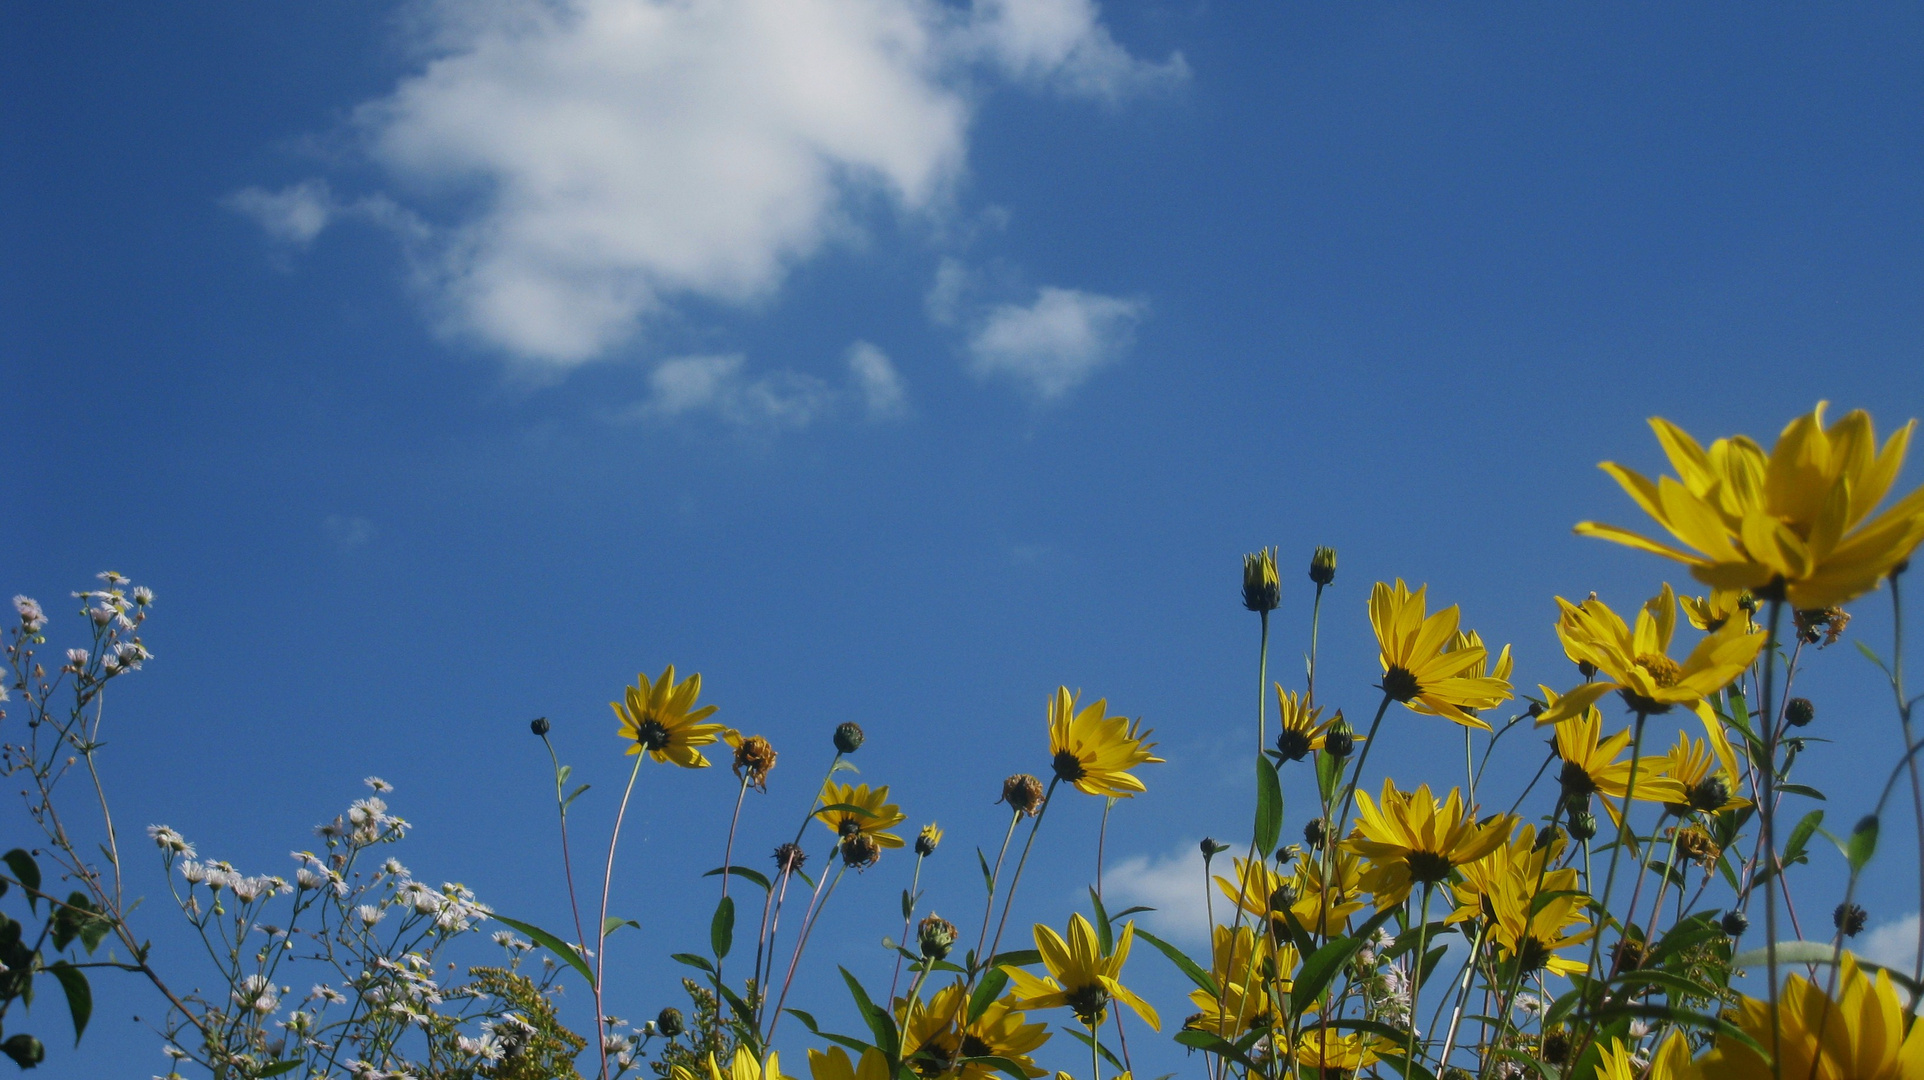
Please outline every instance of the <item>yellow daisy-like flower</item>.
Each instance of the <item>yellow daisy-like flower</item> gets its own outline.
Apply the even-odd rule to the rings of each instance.
[[[1622,819],[1619,804],[1628,791],[1634,759],[1636,775],[1635,800],[1670,803],[1687,801],[1687,789],[1666,775],[1666,759],[1646,755],[1632,759],[1617,760],[1633,739],[1633,733],[1627,728],[1607,738],[1601,736],[1602,716],[1594,706],[1588,706],[1574,717],[1558,724],[1554,732],[1556,750],[1563,763],[1559,777],[1564,796],[1598,795],[1615,824]],[[1567,698],[1560,698],[1546,687],[1541,687],[1552,712],[1561,709]]]
[[[1698,1080],[1700,1072],[1692,1061],[1689,1041],[1674,1028],[1651,1059],[1647,1070],[1638,1068],[1631,1048],[1615,1037],[1603,1048],[1598,1076],[1605,1080]],[[1761,1076],[1769,1076],[1769,1070],[1766,1065]]]
[[[1385,778],[1380,805],[1365,792],[1357,792],[1358,820],[1354,831],[1343,847],[1365,858],[1370,865],[1363,875],[1363,887],[1373,894],[1378,911],[1404,902],[1416,882],[1432,885],[1445,881],[1455,867],[1477,860],[1502,845],[1512,831],[1512,821],[1506,814],[1479,826],[1474,819],[1474,808],[1464,807],[1459,790],[1452,788],[1446,800],[1438,803],[1426,784],[1408,793],[1398,792],[1392,779]]]
[[[1833,1003],[1821,986],[1793,973],[1780,994],[1779,1023],[1773,1026],[1769,1003],[1745,996],[1739,1004],[1733,1022],[1768,1052],[1776,1045],[1781,1075],[1798,1080],[1913,1080],[1924,1075],[1924,1025],[1907,1023],[1905,1003],[1886,972],[1867,976],[1847,951],[1838,978],[1839,997]],[[1704,1080],[1744,1080],[1773,1075],[1770,1062],[1734,1039],[1720,1037],[1709,1054],[1697,1062]]]
[[[990,1003],[973,1023],[966,1022],[968,997],[961,983],[954,983],[933,994],[926,1002],[897,999],[893,1007],[902,1032],[904,1061],[920,1076],[948,1080],[989,1080],[998,1072],[994,1066],[968,1059],[995,1057],[1014,1062],[1029,1077],[1041,1077],[1046,1071],[1036,1066],[1030,1055],[1049,1040],[1047,1023],[1028,1023],[1025,1013],[1016,1008],[1012,994]]]
[[[1049,724],[1052,765],[1056,776],[1088,794],[1127,798],[1147,789],[1129,770],[1140,764],[1164,762],[1150,752],[1156,744],[1145,742],[1151,731],[1140,729],[1140,722],[1120,716],[1106,716],[1106,700],[1100,700],[1078,711],[1076,697],[1065,687],[1060,687],[1050,703]]]
[[[1630,707],[1646,715],[1662,715],[1680,704],[1693,710],[1710,725],[1715,717],[1705,699],[1731,683],[1750,665],[1763,645],[1766,634],[1747,632],[1744,622],[1732,621],[1702,639],[1681,664],[1667,656],[1679,611],[1672,588],[1668,584],[1639,610],[1634,632],[1610,607],[1594,597],[1577,606],[1557,597],[1561,612],[1557,632],[1570,659],[1594,666],[1601,677],[1570,690],[1538,718],[1539,725],[1556,723],[1578,714],[1612,691],[1618,691]]]
[[[689,768],[708,767],[709,761],[695,748],[716,742],[724,725],[700,723],[718,710],[713,705],[694,708],[701,686],[701,674],[692,674],[684,682],[676,683],[674,665],[669,665],[659,678],[651,681],[645,674],[637,675],[637,685],[626,688],[623,702],[610,703],[621,723],[619,736],[630,743],[626,754],[648,753],[656,762],[670,762]]]
[[[1200,1013],[1185,1022],[1185,1028],[1210,1032],[1232,1041],[1257,1026],[1270,1024],[1276,1014],[1273,995],[1287,994],[1292,986],[1291,977],[1300,960],[1294,945],[1276,946],[1271,937],[1249,926],[1232,927],[1219,925],[1213,928],[1211,973],[1223,992],[1221,1001],[1204,989],[1193,990],[1188,996]]]
[[[884,848],[899,848],[904,846],[903,839],[886,831],[906,819],[906,814],[896,805],[888,802],[889,787],[885,785],[872,789],[867,784],[851,785],[826,782],[821,795],[823,807],[813,815],[839,837],[844,839],[864,834]]]
[[[771,1051],[765,1066],[745,1048],[738,1047],[732,1059],[729,1067],[725,1070],[720,1066],[714,1053],[710,1051],[706,1060],[706,1080],[790,1080],[780,1074],[778,1055]],[[673,1068],[673,1080],[696,1080],[694,1074],[684,1067],[678,1065]]]
[[[1505,644],[1493,664],[1489,660],[1487,650],[1479,634],[1474,630],[1464,631],[1458,630],[1444,647],[1445,654],[1463,650],[1482,650],[1485,655],[1460,673],[1462,678],[1479,679],[1490,677],[1502,681],[1508,687],[1513,667],[1510,645]],[[1409,707],[1415,712],[1432,715],[1442,715],[1418,699],[1409,703]],[[1475,708],[1465,706],[1464,711],[1474,716]]]
[[[1755,609],[1755,602],[1747,592],[1739,590],[1716,590],[1706,597],[1679,596],[1679,603],[1693,628],[1707,632],[1717,632],[1734,619],[1744,624],[1747,633],[1755,630],[1751,616]]]
[[[1587,962],[1561,957],[1558,951],[1588,942],[1595,933],[1588,916],[1588,897],[1578,893],[1578,871],[1573,868],[1545,872],[1540,891],[1535,878],[1507,875],[1493,882],[1494,887],[1484,898],[1495,914],[1488,937],[1500,956],[1520,958],[1525,973],[1546,970],[1561,976],[1587,971]],[[1533,897],[1551,896],[1539,902],[1534,915],[1530,910]]]
[[[1284,761],[1300,761],[1313,750],[1322,750],[1329,727],[1342,718],[1340,710],[1328,722],[1321,719],[1322,709],[1310,706],[1306,695],[1301,697],[1273,683],[1278,705],[1279,733],[1276,740],[1276,751]]]
[[[1662,766],[1667,776],[1686,791],[1688,799],[1666,805],[1673,814],[1683,817],[1693,810],[1714,814],[1751,805],[1748,800],[1740,796],[1742,781],[1734,755],[1726,741],[1720,751],[1731,756],[1723,757],[1704,742],[1692,739],[1680,731]]]
[[[1366,905],[1357,898],[1362,894],[1362,862],[1356,855],[1340,850],[1331,855],[1328,879],[1332,886],[1325,888],[1320,855],[1308,852],[1299,855],[1295,866],[1289,873],[1262,860],[1234,859],[1235,880],[1218,874],[1214,880],[1222,894],[1254,918],[1275,918],[1285,902],[1302,927],[1317,933],[1339,933],[1347,930],[1349,918]],[[1246,879],[1246,887],[1237,883]]]
[[[1304,1031],[1299,1038],[1295,1053],[1297,1063],[1314,1071],[1310,1075],[1331,1076],[1348,1075],[1378,1063],[1381,1051],[1398,1052],[1399,1048],[1387,1039],[1358,1032],[1344,1033],[1325,1028],[1311,1021],[1306,1021]]]
[[[1689,566],[1695,579],[1718,589],[1752,589],[1762,595],[1776,582],[1793,609],[1819,609],[1842,604],[1871,589],[1924,540],[1924,488],[1915,490],[1874,518],[1870,516],[1891,490],[1903,462],[1915,421],[1906,424],[1878,448],[1870,415],[1858,409],[1826,428],[1822,401],[1812,412],[1790,421],[1767,456],[1754,441],[1742,436],[1715,441],[1707,451],[1683,430],[1658,417],[1649,421],[1679,477],[1654,481],[1610,461],[1601,465],[1641,507],[1685,546],[1679,548],[1612,525],[1580,522],[1575,531],[1672,558]]]
[[[1154,1030],[1160,1031],[1160,1021],[1155,1009],[1119,982],[1119,974],[1127,958],[1134,936],[1133,922],[1126,924],[1114,943],[1114,952],[1102,956],[1094,927],[1079,913],[1071,916],[1067,942],[1050,927],[1037,923],[1033,936],[1049,976],[1040,977],[1020,968],[1009,968],[1016,1005],[1026,1008],[1069,1007],[1084,1025],[1094,1028],[1104,1023],[1111,1000],[1127,1005]]]
[[[1533,887],[1547,864],[1554,864],[1560,856],[1565,842],[1560,832],[1540,849],[1536,842],[1538,834],[1534,824],[1521,824],[1510,839],[1482,857],[1458,867],[1463,879],[1450,887],[1458,906],[1444,921],[1454,924],[1481,918],[1494,918],[1496,913],[1494,897],[1509,886],[1512,880],[1524,881]]]
[[[1479,644],[1450,649],[1458,629],[1459,611],[1454,605],[1426,617],[1426,585],[1411,593],[1401,578],[1392,586],[1379,582],[1373,588],[1369,604],[1370,618],[1378,641],[1383,675],[1382,688],[1390,698],[1425,713],[1442,716],[1460,724],[1490,731],[1488,724],[1476,718],[1472,711],[1490,708],[1512,697],[1510,685],[1504,678],[1470,673],[1487,660],[1487,651]]]
[[[859,1064],[853,1063],[845,1050],[840,1047],[831,1047],[825,1052],[810,1048],[807,1053],[812,1080],[891,1080],[886,1058],[878,1049],[870,1048],[861,1053]]]

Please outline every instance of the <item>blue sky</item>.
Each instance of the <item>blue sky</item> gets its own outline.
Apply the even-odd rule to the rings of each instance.
[[[1872,410],[1883,429],[1923,412],[1922,17],[1910,7],[1642,5],[1595,13],[1526,5],[1254,5],[1056,1],[580,4],[9,7],[0,37],[0,400],[11,428],[5,587],[49,602],[112,566],[157,590],[150,667],[117,693],[109,772],[122,821],[170,821],[210,853],[267,873],[379,773],[417,829],[405,859],[423,878],[464,880],[505,913],[563,923],[545,760],[524,724],[545,713],[584,780],[583,835],[607,822],[624,766],[605,705],[638,670],[700,670],[722,720],[772,737],[783,757],[741,841],[756,857],[793,827],[843,719],[868,728],[859,766],[951,837],[925,877],[938,912],[979,913],[972,847],[997,842],[1001,778],[1045,768],[1045,697],[1065,683],[1155,726],[1167,759],[1115,819],[1110,864],[1146,896],[1186,878],[1178,860],[1201,836],[1243,833],[1255,623],[1236,600],[1240,553],[1280,544],[1286,585],[1271,672],[1293,676],[1306,634],[1310,547],[1336,545],[1342,566],[1325,608],[1323,694],[1366,718],[1377,670],[1362,603],[1374,579],[1425,581],[1490,640],[1515,642],[1521,686],[1572,681],[1551,634],[1556,593],[1639,603],[1673,568],[1569,534],[1579,518],[1638,522],[1596,461],[1660,467],[1644,418],[1660,412],[1702,436],[1773,432],[1819,399]],[[667,954],[700,943],[712,900],[687,884],[716,861],[733,785],[720,771],[644,774],[614,907],[648,927],[611,953],[614,1012],[644,1017],[678,996]],[[1838,738],[1807,761],[1843,825],[1867,808],[1857,779],[1901,744],[1866,664],[1847,648],[1821,654],[1803,679]],[[1063,920],[1091,872],[1099,803],[1073,798],[1050,817],[1018,914]],[[54,1077],[162,1071],[139,987],[108,983],[89,1039],[45,1070]],[[907,861],[893,857],[839,894],[813,955],[875,973]],[[1461,746],[1454,728],[1395,714],[1376,764],[1445,783]],[[1878,860],[1865,901],[1878,925],[1917,910],[1902,842]],[[1129,969],[1173,1022],[1188,1013],[1175,974],[1146,952]],[[1852,633],[1888,651],[1884,594],[1862,602]],[[186,964],[191,945],[151,903],[142,930]],[[795,991],[839,1017],[841,993],[818,976]],[[1313,789],[1286,777],[1292,834]],[[1146,1076],[1182,1067],[1168,1047],[1147,1054]]]

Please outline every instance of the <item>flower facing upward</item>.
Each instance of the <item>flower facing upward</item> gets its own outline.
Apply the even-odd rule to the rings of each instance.
[[[968,998],[961,983],[952,983],[923,1001],[896,998],[894,1012],[901,1029],[904,1062],[919,1076],[948,1080],[992,1080],[997,1068],[979,1058],[1002,1058],[1014,1063],[1029,1077],[1041,1077],[1045,1071],[1035,1065],[1030,1055],[1050,1039],[1046,1023],[1026,1023],[1027,1015],[1015,1007],[1012,995],[990,1003],[972,1023],[967,1018]]]
[[[1799,1080],[1905,1080],[1924,1075],[1924,1025],[1907,1023],[1904,1000],[1884,971],[1868,977],[1847,950],[1838,977],[1839,996],[1833,1003],[1821,986],[1793,973],[1780,994],[1779,1024],[1772,1025],[1770,1004],[1746,996],[1737,1005],[1733,1022],[1767,1051],[1777,1045],[1781,1075]],[[1746,1045],[1728,1037],[1719,1037],[1710,1053],[1697,1063],[1704,1080],[1744,1080],[1773,1074],[1771,1064]]]
[[[1292,985],[1290,977],[1299,962],[1295,946],[1276,947],[1270,937],[1249,926],[1231,927],[1219,925],[1214,927],[1211,974],[1223,992],[1221,1001],[1209,991],[1200,989],[1190,992],[1190,1001],[1201,1011],[1184,1023],[1186,1028],[1205,1031],[1233,1041],[1256,1026],[1267,1026],[1275,1017],[1271,993],[1286,994]]]
[[[1694,578],[1714,588],[1765,591],[1777,583],[1794,609],[1827,608],[1871,590],[1924,539],[1924,487],[1912,492],[1873,518],[1870,514],[1891,490],[1903,462],[1915,421],[1904,425],[1879,448],[1870,416],[1859,409],[1826,428],[1823,403],[1789,423],[1768,455],[1746,436],[1716,440],[1707,451],[1679,427],[1657,417],[1649,421],[1678,475],[1654,481],[1610,461],[1601,465],[1649,515],[1684,546],[1680,548],[1611,525],[1579,522],[1576,531],[1668,557],[1688,565]]]
[[[671,762],[689,768],[708,767],[709,761],[695,748],[715,742],[724,729],[722,725],[700,723],[718,710],[712,705],[693,708],[702,688],[699,672],[676,684],[674,667],[670,664],[658,678],[652,681],[645,674],[637,675],[637,685],[626,688],[623,702],[610,703],[621,723],[619,736],[630,743],[627,754],[648,753],[656,762]]]
[[[1275,549],[1267,548],[1244,556],[1243,593],[1244,606],[1250,611],[1265,612],[1275,610],[1280,605],[1280,583],[1275,561]]]
[[[1340,712],[1329,721],[1321,721],[1322,709],[1309,706],[1307,695],[1299,698],[1294,692],[1284,690],[1278,682],[1274,686],[1278,707],[1279,733],[1276,742],[1276,752],[1286,761],[1301,761],[1310,751],[1323,749],[1326,732],[1334,722],[1342,716]]]
[[[1536,719],[1539,725],[1556,723],[1578,714],[1610,692],[1617,691],[1632,708],[1647,715],[1661,715],[1680,705],[1693,709],[1710,725],[1715,717],[1705,699],[1735,680],[1757,656],[1766,634],[1747,632],[1745,623],[1734,619],[1701,640],[1681,664],[1667,656],[1674,633],[1678,608],[1673,591],[1668,584],[1639,610],[1634,631],[1608,606],[1593,597],[1576,606],[1558,597],[1561,614],[1556,631],[1572,661],[1592,665],[1600,677],[1570,690]]]
[[[1041,977],[1020,968],[1009,968],[1017,1005],[1027,1008],[1069,1007],[1086,1027],[1099,1027],[1106,1018],[1108,1004],[1113,1000],[1127,1005],[1153,1029],[1160,1031],[1160,1020],[1154,1008],[1120,983],[1119,977],[1134,937],[1134,923],[1125,924],[1110,955],[1102,955],[1094,928],[1082,915],[1076,914],[1071,917],[1067,942],[1047,925],[1036,924],[1033,936],[1049,975]]]
[[[1445,881],[1455,867],[1474,861],[1502,845],[1511,832],[1512,822],[1504,815],[1479,826],[1473,819],[1473,808],[1464,807],[1458,789],[1451,789],[1447,799],[1438,803],[1426,784],[1408,793],[1397,791],[1393,780],[1385,778],[1380,805],[1365,792],[1357,792],[1358,820],[1354,833],[1343,845],[1369,862],[1362,886],[1373,894],[1378,910],[1403,903],[1416,883],[1432,885]]]
[[[1145,742],[1150,731],[1140,729],[1140,722],[1120,716],[1106,716],[1106,700],[1100,700],[1078,711],[1076,697],[1065,687],[1060,687],[1050,704],[1049,727],[1053,769],[1056,776],[1088,794],[1127,798],[1147,789],[1129,770],[1143,763],[1160,763],[1165,760],[1150,754],[1156,744]]]
[[[902,838],[886,831],[905,820],[906,815],[898,806],[887,802],[889,789],[886,785],[873,789],[866,785],[848,785],[831,782],[825,783],[821,796],[823,807],[813,815],[843,840],[859,835],[868,837],[881,847],[898,848],[905,846]]]
[[[1390,698],[1406,704],[1420,702],[1424,712],[1446,717],[1460,724],[1490,730],[1488,725],[1467,711],[1491,707],[1511,697],[1510,684],[1502,678],[1467,674],[1486,659],[1487,651],[1479,645],[1448,649],[1458,628],[1459,612],[1455,605],[1426,617],[1426,585],[1411,593],[1401,578],[1392,586],[1379,582],[1373,588],[1369,604],[1370,618],[1378,641],[1383,675],[1382,688]]]
[[[1614,822],[1621,820],[1621,810],[1611,799],[1621,801],[1628,791],[1634,761],[1636,776],[1634,798],[1645,801],[1672,803],[1688,801],[1688,791],[1665,774],[1665,759],[1648,756],[1618,761],[1634,735],[1627,728],[1607,738],[1601,736],[1602,715],[1593,705],[1555,728],[1555,746],[1563,765],[1559,776],[1565,798],[1581,802],[1591,795],[1600,797]],[[1553,712],[1564,702],[1547,688],[1542,688]]]

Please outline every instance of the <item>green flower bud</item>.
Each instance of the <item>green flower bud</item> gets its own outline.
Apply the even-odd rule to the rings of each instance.
[[[1314,549],[1308,573],[1311,580],[1319,586],[1326,586],[1332,583],[1335,575],[1337,558],[1335,548],[1320,546]]]
[[[1273,611],[1280,606],[1280,584],[1275,562],[1274,549],[1267,548],[1244,556],[1243,589],[1244,606],[1249,610],[1259,612]]]
[[[918,929],[918,941],[921,957],[932,960],[943,960],[948,956],[957,938],[957,928],[951,923],[933,913],[921,920]]]
[[[1814,720],[1815,712],[1813,703],[1807,698],[1797,697],[1790,699],[1786,706],[1785,716],[1788,723],[1795,727],[1805,727]]]
[[[835,729],[833,741],[838,752],[845,755],[854,753],[862,746],[865,740],[863,729],[855,722],[844,722]]]

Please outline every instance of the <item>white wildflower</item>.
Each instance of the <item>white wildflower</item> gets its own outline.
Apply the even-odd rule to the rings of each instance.
[[[90,659],[89,650],[77,648],[69,648],[66,653],[69,668],[77,671],[85,667]]]
[[[376,792],[384,794],[392,792],[394,789],[392,784],[377,776],[364,777],[364,784]]]
[[[356,908],[356,915],[364,926],[371,927],[380,922],[384,916],[384,912],[381,908],[371,905],[361,905]]]
[[[26,632],[33,633],[45,626],[46,618],[40,605],[34,599],[21,595],[16,595],[12,600]]]

